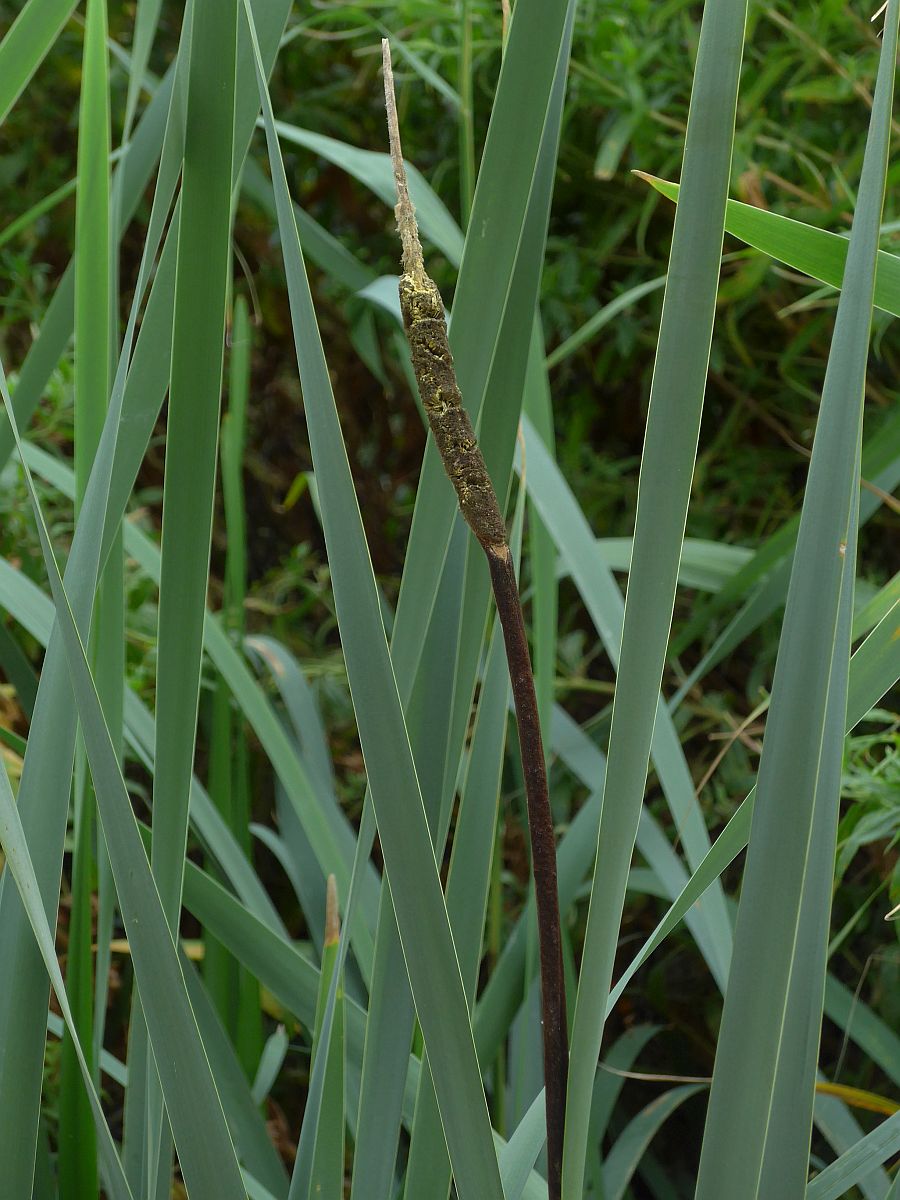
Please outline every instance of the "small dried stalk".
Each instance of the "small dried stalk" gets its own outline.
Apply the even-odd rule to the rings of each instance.
[[[517,582],[505,522],[458,386],[448,339],[444,308],[437,286],[426,273],[401,150],[389,46],[386,39],[382,44],[386,104],[391,154],[398,199],[395,211],[402,248],[402,273],[399,284],[401,310],[419,392],[444,468],[457,494],[461,513],[485,551],[506,649],[516,713],[526,793],[535,885],[540,961],[549,1187],[549,1200],[559,1200],[568,1056],[567,1031],[554,835],[534,682]]]

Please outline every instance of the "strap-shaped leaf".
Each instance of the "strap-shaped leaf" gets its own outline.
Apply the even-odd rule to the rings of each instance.
[[[697,1187],[698,1200],[718,1200],[724,1190],[735,1200],[754,1200],[759,1194],[771,1112],[782,1068],[781,1045],[791,1003],[808,1004],[792,990],[806,879],[811,851],[833,863],[833,848],[812,837],[825,735],[835,736],[828,727],[829,683],[848,647],[837,640],[841,587],[855,490],[877,253],[887,166],[900,2],[890,0],[872,118],[802,512],[764,740],[729,982],[718,1043]],[[795,1168],[784,1163],[775,1175],[790,1196],[802,1185]],[[836,784],[829,804],[837,806],[839,795]]]
[[[382,620],[380,602],[315,317],[261,60],[257,51],[257,69],[276,198],[298,362],[344,655],[379,831],[416,1008],[435,1073],[444,1128],[461,1199],[502,1200],[502,1190],[462,983]]]
[[[121,915],[128,937],[157,1069],[188,1190],[244,1200],[245,1192],[228,1128],[188,998],[175,947],[142,844],[120,767],[56,560],[28,467],[24,469],[63,642],[117,890]],[[4,380],[0,375],[3,397],[21,457],[23,453]]]
[[[600,832],[572,1034],[563,1183],[564,1200],[581,1200],[594,1073],[600,1048],[630,861],[637,831],[671,620],[707,374],[718,283],[747,6],[745,0],[708,0],[704,8],[686,136],[682,181],[682,202],[677,209],[641,466],[635,534],[614,703]]]

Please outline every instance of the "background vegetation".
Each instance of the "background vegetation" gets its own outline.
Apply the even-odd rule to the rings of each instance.
[[[426,436],[393,320],[365,291],[399,270],[397,241],[386,198],[319,136],[378,153],[386,148],[379,68],[381,36],[393,39],[405,153],[464,229],[501,65],[503,12],[492,0],[294,6],[270,83],[274,116],[300,133],[281,138],[291,197],[328,237],[305,242],[313,298],[371,558],[387,615],[396,610]],[[663,290],[642,287],[666,274],[674,208],[633,170],[675,180],[681,163],[702,6],[687,0],[578,3],[539,300],[548,360],[556,459],[608,562],[624,584]],[[783,612],[783,594],[741,609],[756,580],[736,575],[800,510],[839,293],[726,234],[706,402],[688,520],[686,553],[663,685],[705,821],[713,841],[754,785]],[[307,767],[358,831],[367,781],[347,676],[293,344],[292,324],[263,137],[256,134],[234,215],[232,295],[221,476],[215,495],[209,597],[237,646],[247,636],[249,661]],[[833,232],[848,233],[856,201],[879,55],[871,15],[834,0],[798,7],[781,0],[750,5],[733,155],[731,196]],[[900,900],[900,716],[890,691],[845,740],[821,1068],[865,1133],[896,1111],[900,1066],[900,948],[883,915]],[[623,1075],[599,1074],[605,1151],[625,1144],[611,1176],[588,1176],[593,1196],[671,1197],[692,1195],[705,1106],[686,1089],[712,1075],[722,1000],[691,930],[681,925],[624,989],[609,1018],[604,1053]],[[4,122],[0,248],[0,353],[12,389],[72,253],[85,21],[79,6]],[[258,733],[210,660],[203,660],[195,772],[218,801],[228,792],[239,840],[291,940],[320,961],[325,893],[296,878],[310,854]],[[312,1033],[264,983],[261,995],[189,911],[180,924],[250,1077],[281,1160],[293,1164],[310,1087]],[[871,513],[860,529],[856,602],[861,636],[897,602],[898,344],[892,315],[876,308],[866,386],[865,441],[887,446],[872,465]],[[615,676],[580,589],[561,558],[552,659],[535,645],[541,687],[587,735],[587,757],[607,747]],[[499,765],[499,816],[480,981],[483,990],[527,906],[530,858],[515,745]],[[510,1138],[540,1087],[533,992],[528,985],[485,1077],[495,1131]],[[34,629],[10,614],[0,628],[0,723],[8,773],[17,782],[44,650]],[[124,558],[126,684],[151,710],[156,702],[158,587],[131,543]],[[46,573],[21,467],[13,456],[0,473],[0,556],[45,591]],[[27,438],[59,464],[74,457],[76,366],[71,345],[55,365]],[[672,893],[640,852],[635,859],[619,944],[617,975],[655,928]],[[128,523],[157,542],[162,524],[165,413],[156,424],[130,500]],[[103,1046],[124,1061],[132,1028],[130,947],[116,919]],[[112,147],[120,145],[128,101],[135,4],[109,5]],[[44,1065],[41,1149],[56,1165],[68,1094],[81,1086],[50,1037]],[[554,816],[563,834],[592,792],[590,778],[550,737]],[[32,461],[53,545],[65,553],[75,528],[75,495]],[[183,6],[163,0],[140,111],[178,52]],[[147,189],[122,241],[120,310],[129,312],[154,196]],[[77,904],[75,825],[70,823],[55,944],[65,973]],[[127,784],[141,818],[153,786],[149,762],[130,747],[124,759]],[[571,968],[580,960],[587,910],[586,882],[566,914]],[[458,265],[440,246],[429,249],[429,266],[451,308]],[[890,159],[881,247],[897,252],[896,164]],[[654,770],[646,805],[676,849],[682,849]],[[122,1085],[103,1075],[103,1105],[117,1138],[125,1120]],[[522,585],[532,618],[536,569],[526,541]],[[813,1135],[813,1168],[836,1156],[821,1126]],[[876,1174],[862,1191],[833,1193],[885,1197],[887,1177]],[[725,895],[737,897],[742,858],[724,872]],[[188,857],[220,874],[192,833]],[[98,878],[92,878],[91,937],[97,936]],[[0,33],[21,6],[0,4]],[[347,995],[364,994],[351,962]]]

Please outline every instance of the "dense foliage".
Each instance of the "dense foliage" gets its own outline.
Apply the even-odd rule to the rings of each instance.
[[[275,117],[290,128],[280,141],[292,199],[316,225],[299,229],[340,422],[387,624],[397,608],[426,436],[383,278],[398,274],[397,241],[385,195],[310,134],[378,153],[386,148],[379,68],[381,36],[393,39],[405,153],[465,231],[501,66],[504,16],[494,0],[407,0],[395,4],[294,6],[269,85]],[[636,172],[679,178],[703,6],[686,0],[578,3],[539,297],[557,462],[596,538],[596,552],[625,582],[663,291],[641,287],[667,272],[674,206]],[[713,842],[755,783],[784,609],[784,589],[766,595],[763,553],[800,512],[839,292],[727,233],[685,550],[663,685],[706,827]],[[214,516],[208,601],[253,669],[301,761],[346,816],[336,839],[361,827],[366,778],[322,518],[322,490],[305,421],[292,332],[297,307],[288,295],[265,141],[255,134],[233,220],[228,345],[252,345],[245,369],[232,352],[226,364],[226,421]],[[862,167],[879,54],[875,26],[841,0],[800,7],[779,0],[750,5],[733,148],[731,196],[831,232],[849,234]],[[820,1070],[866,1132],[897,1109],[900,952],[884,915],[900,898],[900,716],[890,691],[845,740]],[[603,1056],[636,1079],[597,1074],[604,1158],[625,1176],[619,1196],[691,1196],[706,1105],[688,1088],[712,1076],[723,1003],[694,930],[681,925],[627,985],[609,1017]],[[0,183],[7,198],[0,240],[0,358],[14,387],[73,249],[84,21],[79,7],[4,122]],[[285,797],[290,787],[221,662],[203,659],[195,771],[229,819],[289,937],[319,963],[325,898],[296,877],[312,862],[317,883],[327,874]],[[550,544],[555,636],[534,649],[545,721],[555,700],[588,737],[567,755],[549,736],[553,812],[562,835],[593,793],[591,756],[608,745],[616,675],[573,563]],[[237,967],[188,900],[180,931],[207,966],[205,977],[248,1075],[257,1080],[274,1144],[285,1164],[294,1160],[311,1080],[311,1033],[264,979],[258,1003],[252,963]],[[870,507],[859,533],[854,646],[896,605],[898,444],[896,330],[886,304],[875,309],[866,383],[864,446],[885,444],[871,459]],[[498,763],[500,825],[493,855],[480,980],[484,989],[528,906],[530,866],[519,759],[513,743]],[[523,967],[518,998],[484,1074],[494,1130],[509,1139],[541,1085],[535,994]],[[14,613],[0,625],[0,724],[9,776],[18,781],[42,660],[41,637]],[[156,700],[158,584],[131,542],[124,555],[127,693],[153,708]],[[0,557],[45,591],[47,576],[22,470],[14,455],[0,471]],[[27,439],[62,464],[74,457],[76,365],[71,344],[52,371]],[[666,911],[673,888],[639,851],[633,863],[615,968],[620,975]],[[159,542],[166,457],[166,412],[157,419],[131,495],[127,524]],[[124,1061],[133,1019],[129,946],[116,926],[103,1046]],[[109,5],[112,147],[122,139],[136,7]],[[55,1163],[72,1087],[52,1037],[44,1062],[41,1153]],[[153,189],[147,187],[121,244],[116,339],[123,336],[150,220]],[[66,554],[75,528],[76,493],[31,462],[53,545]],[[183,6],[164,0],[150,58],[141,112],[178,52]],[[528,538],[541,523],[529,507],[521,578],[527,613],[536,626],[547,617],[547,560]],[[64,967],[78,899],[72,806],[56,945]],[[589,869],[565,914],[571,1006],[588,913]],[[139,818],[154,788],[152,762],[129,739],[123,772]],[[655,762],[647,784],[646,807],[677,852],[682,851]],[[896,162],[889,159],[881,249],[897,252]],[[429,266],[451,308],[459,263],[429,244]],[[475,751],[455,762],[446,823],[455,826]],[[104,1076],[104,1106],[117,1139],[125,1120],[122,1084]],[[188,857],[236,884],[205,838],[192,833]],[[420,683],[413,706],[425,722],[454,715]],[[840,1152],[822,1120],[812,1136],[814,1169]],[[360,1001],[371,963],[349,962],[346,995]],[[723,873],[729,913],[739,893],[742,857]],[[478,628],[474,655],[486,654],[477,696],[489,695],[490,654]],[[605,1155],[630,1130],[634,1166]],[[598,1154],[587,1185],[603,1196]],[[0,33],[17,13],[0,4]],[[877,1177],[860,1195],[885,1197]],[[622,296],[606,321],[591,319]]]

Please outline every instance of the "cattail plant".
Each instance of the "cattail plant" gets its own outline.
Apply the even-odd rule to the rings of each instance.
[[[899,583],[857,588],[857,529],[888,508],[900,479],[900,415],[886,403],[863,423],[872,310],[900,316],[900,260],[881,249],[900,0],[888,0],[881,46],[828,6],[853,54],[854,101],[869,120],[862,171],[839,164],[857,190],[850,238],[728,199],[742,76],[760,79],[745,0],[706,0],[694,58],[672,34],[693,86],[679,182],[629,179],[678,201],[668,267],[628,252],[647,277],[605,304],[548,355],[540,319],[541,281],[576,17],[575,0],[436,7],[458,34],[457,81],[406,45],[403,62],[438,87],[460,148],[459,223],[401,151],[390,54],[382,45],[390,155],[278,119],[268,85],[281,55],[297,53],[292,0],[190,0],[173,62],[162,75],[161,4],[86,2],[82,24],[72,0],[25,0],[0,36],[0,120],[15,119],[62,27],[85,40],[81,71],[55,73],[54,88],[77,78],[79,138],[69,180],[0,231],[3,270],[29,261],[11,244],[75,193],[73,255],[45,311],[7,337],[12,303],[0,312],[0,497],[6,513],[26,494],[33,523],[10,519],[0,544],[0,849],[0,1200],[149,1200],[166,1194],[245,1200],[625,1200],[642,1188],[667,1200],[899,1200],[900,1120],[890,1097],[845,1087],[818,1046],[824,1016],[868,1056],[870,1078],[898,1081],[898,1037],[835,958],[855,927],[829,941],[844,737],[863,721],[892,722],[881,699],[900,677]],[[723,231],[840,294],[802,510],[751,548],[685,538],[687,511],[705,485],[693,475],[720,291]],[[260,254],[281,254],[303,405],[288,416],[310,474],[342,654],[328,664],[348,687],[353,710],[335,734],[307,668],[269,628],[268,607],[249,608],[254,522],[244,510],[244,464],[257,424],[267,325],[251,328],[242,272],[246,197]],[[625,547],[591,525],[554,455],[550,372],[665,285],[634,525]],[[408,355],[430,429],[397,596],[375,576],[343,429],[305,265],[308,257],[347,306],[362,356]],[[753,633],[786,607],[773,684],[752,716],[767,715],[757,783],[715,832],[681,708],[736,645],[757,662]],[[646,963],[682,923],[706,1023],[696,1071],[649,1078],[640,1060],[657,1028],[618,1018]],[[371,258],[317,223],[292,194],[282,143],[355,177],[388,232],[394,199],[401,246],[400,319]],[[616,675],[612,722],[577,721],[554,696],[559,574],[595,657]],[[511,888],[501,800],[522,768],[535,889]],[[128,503],[164,413],[166,450],[161,542]],[[220,460],[228,547],[223,606],[210,605],[209,562]],[[74,377],[74,455],[43,414]],[[335,771],[332,746],[359,738],[366,790]],[[425,263],[435,253],[457,272],[451,325]],[[623,925],[628,891],[659,921],[641,945]],[[490,31],[500,68],[481,154],[478,135],[491,58],[479,50]],[[662,1164],[650,1140],[680,1110],[678,1165]],[[623,122],[607,127],[597,180],[622,160]],[[374,49],[384,31],[364,5],[326,8],[361,24]],[[535,670],[535,687],[517,579],[521,529]],[[884,871],[866,903],[895,918],[898,897]],[[799,40],[803,68],[839,65],[838,52]],[[749,847],[737,906],[724,871]],[[109,50],[133,10],[127,53]],[[512,704],[520,757],[506,753]],[[301,617],[285,609],[278,618],[289,639]],[[775,3],[765,17],[801,34]],[[888,371],[874,393],[894,400]],[[610,565],[629,574],[626,598]]]
[[[560,1195],[568,1054],[565,997],[553,823],[535,688],[518,586],[503,515],[459,389],[449,344],[444,307],[438,288],[426,271],[402,154],[389,42],[382,40],[384,85],[391,158],[397,192],[396,219],[402,247],[402,274],[399,280],[400,307],[420,397],[447,476],[454,488],[461,513],[485,552],[505,644],[517,719],[527,804],[538,917],[544,1072],[546,1099],[549,1195],[554,1200]]]

